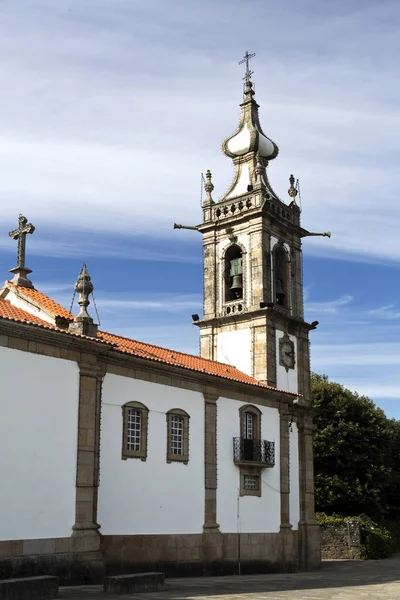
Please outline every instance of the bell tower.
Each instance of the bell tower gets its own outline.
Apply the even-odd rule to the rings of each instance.
[[[300,226],[300,209],[296,202],[297,191],[294,185],[294,176],[290,176],[289,198],[287,202],[282,201],[272,188],[267,175],[267,167],[278,155],[278,147],[263,131],[259,118],[258,106],[250,77],[251,73],[247,67],[240,121],[237,132],[222,143],[224,154],[233,160],[235,171],[233,181],[227,192],[216,202],[212,195],[214,188],[210,171],[206,174],[205,188],[206,194],[203,203],[203,222],[195,228],[203,234],[204,294],[203,319],[193,323],[200,327],[200,351],[202,357],[231,364],[255,378],[272,386],[303,395],[305,403],[309,401],[309,350],[308,333],[318,323],[308,324],[303,319],[302,236],[331,234],[310,234]]]

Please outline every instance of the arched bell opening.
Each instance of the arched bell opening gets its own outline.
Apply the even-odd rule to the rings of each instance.
[[[274,302],[278,305],[288,309],[289,307],[290,296],[289,287],[289,262],[288,255],[285,248],[281,245],[275,247],[273,256],[274,268]]]
[[[242,250],[238,245],[234,244],[227,249],[225,256],[225,302],[228,302],[243,299],[243,273]]]

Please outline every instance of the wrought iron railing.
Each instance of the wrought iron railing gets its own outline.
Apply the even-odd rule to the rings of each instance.
[[[233,440],[233,459],[236,463],[240,461],[262,463],[271,467],[275,465],[275,447],[274,442],[263,440],[251,439],[247,439],[239,437],[235,437]]]

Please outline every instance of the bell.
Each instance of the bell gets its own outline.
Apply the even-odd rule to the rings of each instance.
[[[240,275],[234,275],[232,279],[232,284],[230,288],[230,289],[236,297],[237,298],[241,298],[242,296],[243,285],[242,284],[242,276]]]
[[[284,305],[285,303],[285,294],[281,279],[277,277],[276,282],[276,303],[279,305]]]

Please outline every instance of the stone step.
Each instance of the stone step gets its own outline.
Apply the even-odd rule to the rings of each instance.
[[[43,600],[55,598],[57,596],[59,587],[59,578],[56,576],[38,576],[36,577],[30,577],[10,579],[0,579],[0,600]]]
[[[104,582],[104,588],[105,592],[118,593],[122,594],[126,593],[145,592],[159,591],[164,589],[165,579],[165,574],[160,572],[150,572],[146,573],[142,573],[110,576],[105,577]]]

